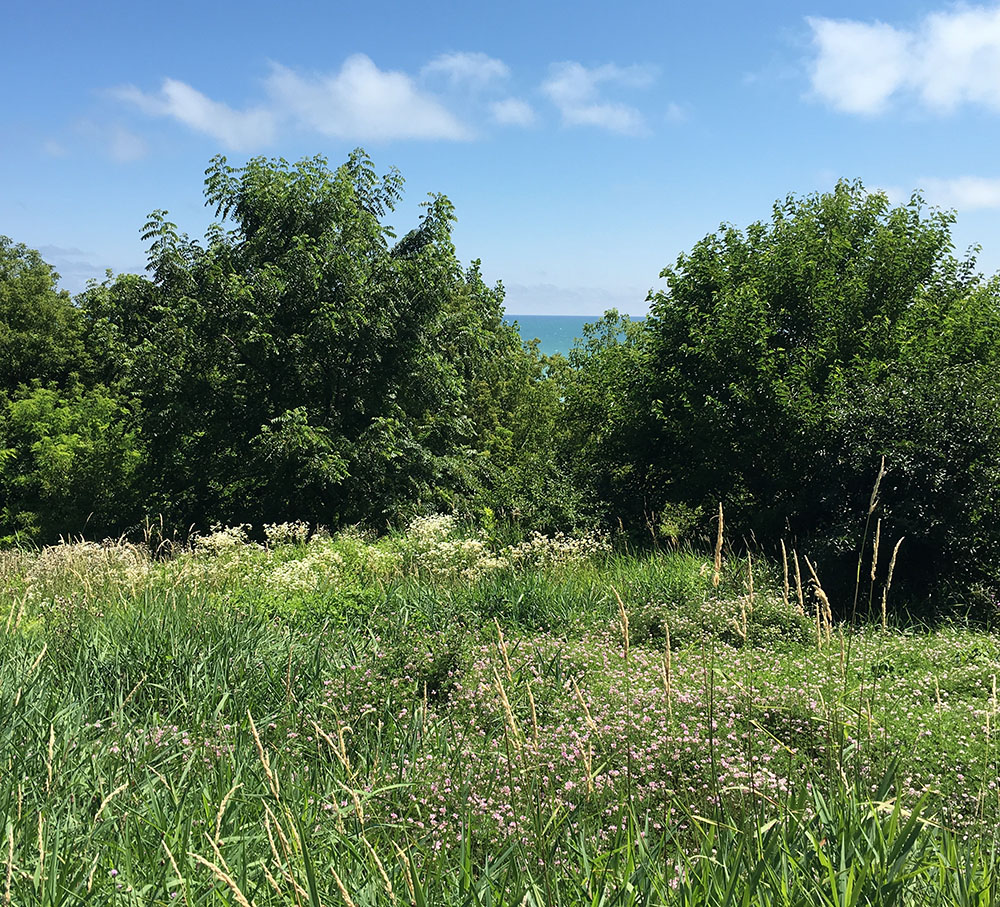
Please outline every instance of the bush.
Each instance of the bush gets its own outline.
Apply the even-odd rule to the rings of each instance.
[[[137,518],[140,504],[136,475],[144,450],[129,406],[101,384],[89,390],[77,384],[65,391],[37,386],[23,387],[10,399],[0,395],[0,542],[51,542],[63,534],[87,532],[91,537],[103,538]]]
[[[822,560],[824,582],[843,611],[850,607],[858,546],[881,456],[889,473],[882,485],[882,538],[891,544],[906,534],[893,581],[937,604],[979,588],[975,615],[983,618],[1000,583],[995,564],[1000,553],[1000,523],[994,517],[1000,504],[1000,394],[1000,284],[981,280],[970,261],[959,262],[951,255],[951,213],[925,210],[918,195],[906,205],[892,208],[884,195],[867,193],[859,183],[840,182],[834,192],[776,203],[770,223],[757,222],[743,231],[725,225],[664,271],[668,289],[653,296],[643,349],[644,372],[623,377],[631,430],[614,469],[636,479],[630,511],[645,514],[684,507],[714,515],[720,500],[725,506],[729,536],[774,544],[783,537]]]

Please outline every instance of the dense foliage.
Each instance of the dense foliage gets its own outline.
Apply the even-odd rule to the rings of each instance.
[[[413,506],[452,507],[457,496],[485,495],[483,478],[513,482],[510,445],[525,445],[512,414],[538,402],[539,359],[502,320],[502,288],[485,286],[477,266],[461,268],[449,235],[455,215],[446,197],[432,196],[418,226],[398,240],[384,220],[401,195],[402,178],[394,171],[381,178],[360,150],[333,172],[320,157],[295,164],[255,158],[238,170],[216,157],[206,175],[206,199],[222,222],[211,228],[203,245],[180,233],[161,210],[153,213],[144,231],[149,247],[149,276],[122,275],[86,291],[75,306],[51,289],[51,274],[34,253],[15,248],[15,262],[26,261],[7,279],[0,314],[22,355],[8,366],[9,417],[0,442],[6,499],[0,534],[46,540],[65,533],[124,531],[145,515],[158,515],[174,526],[301,518],[333,525],[362,521],[382,526]],[[102,384],[55,390],[89,352]],[[33,347],[18,340],[28,331]]]
[[[581,376],[595,372],[607,385],[595,399],[597,409],[581,414],[613,511],[645,515],[660,526],[704,525],[721,501],[735,534],[774,547],[781,538],[813,553],[853,586],[861,532],[883,456],[888,472],[879,489],[885,509],[881,535],[891,544],[905,535],[896,577],[924,595],[977,586],[985,593],[977,605],[989,609],[1000,578],[1000,371],[1000,284],[981,280],[970,261],[958,262],[951,253],[950,213],[924,211],[919,197],[894,209],[882,194],[867,194],[859,184],[841,183],[829,194],[789,199],[775,206],[772,218],[743,230],[725,225],[663,272],[668,288],[654,295],[641,343],[627,339],[603,344],[582,360]]]
[[[896,569],[912,600],[958,603],[992,619],[1000,586],[1000,287],[952,254],[950,213],[925,209],[919,196],[899,207],[856,183],[776,204],[771,219],[742,229],[724,224],[663,272],[667,289],[650,296],[650,317],[642,324],[608,313],[567,358],[543,356],[503,321],[503,288],[486,286],[477,264],[460,265],[450,236],[455,213],[445,196],[430,196],[418,225],[398,239],[386,221],[402,191],[399,173],[380,176],[360,150],[336,170],[319,157],[295,163],[255,158],[237,169],[218,156],[207,170],[205,198],[220,220],[201,242],[191,240],[157,210],[148,221],[149,274],[111,277],[74,300],[56,290],[56,276],[35,252],[2,240],[0,259],[0,539],[45,542],[64,534],[110,535],[134,531],[150,518],[169,531],[223,524],[301,519],[334,527],[360,523],[382,530],[417,512],[462,512],[491,532],[577,529],[604,523],[656,542],[710,537],[720,502],[734,538],[776,551],[780,540],[820,561],[837,604],[845,608],[853,584],[873,485],[883,460],[880,583],[886,578],[888,548],[905,536]]]
[[[341,167],[255,158],[239,169],[216,157],[207,172],[206,199],[221,221],[196,243],[156,211],[148,221],[149,274],[111,277],[72,300],[37,253],[0,238],[0,765],[0,892],[4,904],[514,904],[994,904],[1000,899],[998,638],[972,628],[913,629],[913,611],[947,603],[994,622],[1000,585],[1000,286],[952,255],[949,215],[840,183],[832,193],[779,202],[769,222],[719,229],[667,270],[644,324],[607,312],[568,356],[543,356],[503,321],[503,290],[456,260],[450,202],[432,195],[418,226],[398,239],[385,221],[402,191],[398,173],[380,177],[360,150]],[[867,627],[836,622],[855,602],[882,612]]]
[[[89,369],[84,340],[84,325],[81,313],[72,303],[68,293],[57,291],[58,276],[37,252],[0,235],[0,393],[11,393],[20,386],[39,382],[65,385]]]
[[[389,517],[417,501],[442,504],[470,478],[470,466],[486,443],[486,426],[496,418],[478,386],[496,384],[519,349],[516,333],[502,322],[502,292],[485,286],[476,268],[460,269],[450,237],[453,209],[442,195],[427,201],[420,225],[397,242],[383,220],[400,196],[401,178],[394,172],[380,179],[360,151],[333,173],[320,158],[289,165],[255,159],[237,171],[218,157],[208,172],[205,197],[233,229],[213,228],[204,248],[180,236],[160,211],[148,223],[151,279],[123,278],[90,292],[84,306],[101,324],[123,387],[140,401],[142,433],[148,445],[147,476],[154,507],[177,518],[197,521],[296,517],[333,523]]]

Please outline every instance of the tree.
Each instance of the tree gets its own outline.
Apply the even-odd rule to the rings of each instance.
[[[79,310],[75,308],[68,293],[57,291],[58,276],[36,251],[0,235],[0,391],[12,392],[18,387],[35,381],[65,383],[89,367],[84,344],[84,324]]]
[[[484,516],[486,523],[494,521],[517,534],[527,529],[546,532],[570,530],[591,522],[591,510],[576,479],[575,457],[567,445],[564,411],[570,369],[566,358],[559,354],[549,356],[539,353],[536,340],[529,342],[522,351],[514,351],[486,381],[481,381],[475,409],[491,420],[484,433],[487,443],[477,462],[475,487],[466,506]]]
[[[117,397],[101,385],[88,389],[78,384],[64,390],[35,384],[32,388],[24,386],[10,399],[0,394],[0,542],[52,542],[62,535],[84,534],[100,539],[118,532],[138,517],[139,501],[135,497],[134,474],[144,457],[131,414]]]
[[[892,469],[884,481],[885,523],[896,537],[905,536],[905,574],[912,594],[934,592],[939,599],[956,602],[980,619],[995,621],[1000,580],[1000,395],[1000,286],[995,279],[943,303],[934,293],[917,300],[907,314],[897,355],[885,361],[860,364],[847,384],[838,421],[843,436],[840,470],[860,484],[873,451],[885,456]]]
[[[495,421],[481,391],[522,352],[514,331],[502,322],[502,287],[486,287],[477,267],[461,268],[450,237],[454,210],[444,195],[430,196],[418,226],[398,240],[384,220],[401,195],[402,179],[394,170],[379,179],[369,158],[359,150],[333,172],[321,156],[296,163],[255,158],[239,169],[217,156],[207,171],[205,197],[222,221],[210,229],[203,245],[179,233],[163,212],[154,212],[143,234],[150,241],[148,278],[124,276],[89,291],[85,308],[125,388],[139,400],[148,459],[144,473],[151,507],[171,515],[178,523],[298,518],[333,524],[363,520],[381,522],[420,502],[445,506],[470,484],[478,452],[486,448]]]
[[[67,293],[57,290],[58,276],[37,251],[0,236],[0,542],[51,542],[61,535],[86,531],[100,535],[123,526],[134,516],[131,478],[140,457],[129,410],[110,388],[94,384],[95,368],[86,319]]]
[[[725,224],[662,272],[668,288],[652,297],[646,379],[632,388],[633,430],[642,460],[622,454],[621,465],[642,473],[640,493],[658,509],[679,505],[712,513],[721,500],[735,536],[775,543],[783,536],[822,556],[835,573],[856,555],[871,488],[883,454],[890,472],[883,488],[885,538],[907,534],[896,577],[941,598],[960,586],[967,595],[972,584],[997,590],[1000,525],[991,517],[1000,502],[997,358],[1000,321],[998,284],[981,282],[971,259],[961,262],[952,257],[951,213],[925,209],[918,195],[898,208],[856,183],[840,182],[833,192],[776,203],[770,222],[758,222],[742,231]],[[838,571],[853,583],[854,571]]]
[[[564,403],[562,418],[564,426],[560,441],[567,470],[573,475],[574,483],[588,499],[588,509],[612,522],[623,521],[643,527],[648,520],[651,503],[646,493],[649,469],[657,453],[644,447],[653,434],[650,426],[642,426],[643,409],[636,409],[635,402],[644,396],[642,388],[648,377],[648,335],[643,324],[611,309],[601,320],[584,326],[584,338],[570,352],[563,393]]]

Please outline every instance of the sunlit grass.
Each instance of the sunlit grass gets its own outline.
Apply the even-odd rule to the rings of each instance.
[[[752,595],[746,561],[724,562],[717,585],[711,556],[680,552],[635,556],[613,553],[606,539],[535,538],[522,545],[500,544],[437,517],[377,541],[357,533],[310,537],[302,526],[272,527],[257,545],[241,530],[224,530],[160,560],[133,546],[82,543],[0,555],[0,816],[0,904],[312,904],[364,903],[992,904],[997,894],[995,832],[1000,816],[997,738],[1000,643],[995,636],[955,627],[916,631],[837,628],[817,636],[809,597],[804,615],[758,564]]]

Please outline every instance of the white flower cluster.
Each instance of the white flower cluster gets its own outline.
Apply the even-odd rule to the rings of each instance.
[[[414,518],[409,524],[405,535],[396,541],[408,572],[442,578],[476,578],[492,566],[495,559],[490,553],[487,542],[478,535],[462,533],[456,517],[448,513]]]
[[[290,522],[265,524],[263,528],[268,547],[273,548],[283,545],[300,545],[305,543],[309,537],[310,529],[309,524],[300,520]]]
[[[583,561],[611,550],[610,542],[605,536],[590,534],[572,538],[558,531],[554,536],[547,536],[535,531],[529,539],[508,549],[506,555],[512,565],[537,567],[542,568],[563,566]]]
[[[467,580],[474,580],[488,572],[506,565],[505,559],[492,554],[483,540],[478,538],[457,538],[442,541],[422,552],[420,568],[436,576],[447,577],[461,577]]]
[[[448,539],[454,535],[458,528],[457,518],[452,514],[434,514],[413,518],[408,525],[406,535],[406,540],[418,548],[427,547]]]
[[[252,528],[250,524],[242,524],[225,527],[215,524],[208,535],[195,535],[192,545],[197,552],[217,556],[233,552],[244,547],[248,544],[248,531]]]
[[[152,583],[165,582],[173,587],[195,585],[223,596],[252,588],[263,588],[277,595],[310,595],[330,586],[368,585],[411,576],[432,580],[474,582],[499,569],[556,568],[590,558],[609,549],[606,539],[597,536],[571,537],[561,534],[549,537],[537,533],[519,545],[498,547],[485,534],[463,526],[453,514],[416,517],[403,534],[377,539],[351,528],[332,536],[301,521],[265,525],[266,546],[249,541],[250,525],[213,526],[210,532],[194,537],[189,548],[177,550],[171,558],[155,560],[146,549],[120,540],[101,544],[85,541],[60,543],[33,554],[4,552],[0,561],[0,590],[26,603],[53,600],[71,589],[88,602],[104,602],[111,588],[129,587],[132,595]]]
[[[279,564],[266,574],[266,584],[273,591],[295,594],[306,594],[316,591],[323,582],[330,582],[339,576],[344,566],[345,559],[332,545],[329,541],[312,542],[306,555],[300,559],[289,560]]]
[[[411,522],[401,543],[407,554],[411,570],[436,576],[475,580],[494,570],[510,567],[553,568],[580,562],[610,550],[610,543],[605,537],[593,534],[573,538],[560,532],[550,537],[535,531],[528,540],[513,546],[493,550],[484,534],[461,532],[457,519],[451,515],[436,515],[417,518]]]

